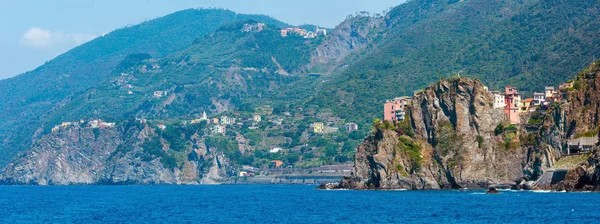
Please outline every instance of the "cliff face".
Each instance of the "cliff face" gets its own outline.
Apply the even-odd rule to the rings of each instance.
[[[366,48],[368,44],[372,42],[372,39],[369,35],[376,31],[383,23],[383,19],[366,16],[356,16],[346,20],[336,27],[317,48],[312,54],[310,67],[319,66],[325,66],[326,70],[325,72],[331,72],[343,63],[347,56],[351,55],[353,52],[362,50]]]
[[[126,123],[113,128],[93,128],[78,126],[63,128],[51,134],[45,136],[35,144],[33,148],[6,167],[0,175],[0,184],[60,185],[105,184],[213,184],[228,178],[231,173],[228,159],[216,148],[210,152],[204,147],[187,147],[182,151],[174,151],[164,139],[160,138],[153,128],[146,125]],[[192,139],[194,145],[202,145],[204,140],[197,132]],[[156,142],[158,146],[151,146],[148,142]],[[176,156],[182,158],[176,160]]]
[[[577,138],[582,136],[587,137],[598,136],[600,127],[600,63],[596,62],[582,72],[572,81],[573,87],[563,93],[566,99],[565,102],[554,106],[548,116],[546,117],[540,137],[543,146],[533,154],[537,156],[539,162],[532,165],[532,169],[554,168],[552,162],[554,162],[552,156],[559,158],[567,152],[567,140]],[[576,163],[567,168],[564,181],[554,184],[548,187],[558,190],[579,191],[600,190],[600,153],[596,152],[581,156],[585,159]],[[598,143],[595,144],[597,149]]]
[[[415,95],[408,113],[410,122],[406,121],[395,124],[384,122],[377,125],[377,131],[359,146],[355,160],[355,171],[353,176],[342,180],[342,187],[359,189],[374,188],[432,189],[447,188],[480,188],[492,185],[509,185],[522,178],[522,171],[527,160],[526,149],[518,147],[507,147],[505,143],[507,136],[494,134],[496,127],[504,122],[504,115],[502,109],[493,109],[493,96],[478,80],[456,78],[451,80],[444,80]]]

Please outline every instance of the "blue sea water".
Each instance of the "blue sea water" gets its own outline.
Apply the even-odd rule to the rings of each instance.
[[[600,222],[600,193],[559,193],[503,192],[498,195],[487,195],[482,191],[385,191],[315,190],[315,186],[305,185],[226,185],[222,186],[78,186],[66,187],[0,186],[0,223],[596,223]]]

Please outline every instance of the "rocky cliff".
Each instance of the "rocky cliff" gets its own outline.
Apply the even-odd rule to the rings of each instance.
[[[361,15],[357,15],[349,18],[337,26],[316,49],[311,56],[311,62],[308,66],[314,68],[321,67],[322,71],[320,72],[331,72],[341,66],[343,66],[344,61],[352,59],[346,57],[355,52],[365,49],[373,40],[372,36],[385,21],[381,18]]]
[[[342,180],[342,187],[359,189],[376,188],[433,189],[462,188],[480,188],[492,185],[510,185],[521,178],[527,154],[525,149],[518,147],[511,147],[512,139],[505,144],[509,134],[496,134],[495,129],[504,122],[503,109],[492,108],[493,96],[480,81],[461,78],[444,80],[413,96],[407,121],[397,123],[381,122],[376,123],[376,130],[358,149],[355,160],[355,174]]]
[[[142,124],[135,121],[129,121],[115,127],[99,128],[93,128],[78,124],[68,127],[61,128],[50,134],[44,136],[26,153],[20,155],[18,159],[8,165],[0,174],[0,184],[59,185],[104,184],[215,184],[229,177],[232,173],[229,161],[218,148],[210,150],[204,145],[204,139],[201,132],[195,133],[183,143],[184,148],[176,149],[168,139],[163,138],[161,133],[157,133],[160,129],[151,128],[148,124]]]
[[[508,125],[502,110],[493,108],[493,95],[477,80],[458,78],[441,81],[414,96],[408,110],[408,120],[395,123],[376,121],[375,130],[359,147],[355,159],[355,170],[352,176],[343,178],[341,187],[356,189],[382,189],[393,188],[416,189],[471,188],[484,188],[492,186],[509,186],[522,189],[541,189],[575,191],[600,190],[600,155],[597,141],[592,151],[569,155],[567,142],[573,139],[598,136],[600,129],[600,63],[596,62],[559,91],[561,96],[547,109],[523,114],[520,126]]]
[[[533,169],[539,170],[556,168],[554,170],[561,169],[565,170],[566,174],[563,181],[556,183],[552,183],[546,187],[557,190],[578,191],[600,190],[600,155],[598,151],[598,142],[593,153],[581,155],[582,160],[573,162],[570,166],[562,167],[555,167],[553,162],[560,163],[563,158],[574,157],[565,155],[567,151],[567,140],[582,137],[593,137],[599,135],[600,125],[600,62],[596,62],[580,73],[575,79],[571,81],[572,86],[564,90],[562,94],[565,99],[562,103],[554,105],[549,114],[545,117],[541,133],[539,137],[542,147],[536,150],[532,154],[537,156],[537,163],[533,163]]]

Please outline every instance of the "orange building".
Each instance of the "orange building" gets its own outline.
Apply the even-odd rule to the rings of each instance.
[[[270,166],[273,167],[278,168],[282,166],[283,164],[284,163],[280,160],[273,160],[270,162]]]

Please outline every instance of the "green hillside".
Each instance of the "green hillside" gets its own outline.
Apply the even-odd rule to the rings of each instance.
[[[494,90],[508,84],[513,85],[526,92],[543,91],[544,85],[556,85],[570,79],[576,71],[593,61],[600,48],[598,36],[600,32],[600,4],[592,0],[541,1],[533,0],[470,0],[466,1],[446,0],[435,1],[427,0],[415,0],[399,6],[390,11],[385,18],[385,25],[374,38],[376,42],[363,52],[359,60],[343,70],[313,98],[312,103],[320,105],[337,105],[337,112],[343,117],[379,117],[383,100],[402,95],[411,95],[416,91],[442,78],[457,74],[480,79]]]
[[[35,131],[53,109],[58,107],[76,94],[96,85],[110,75],[114,68],[128,55],[143,53],[159,58],[184,49],[188,47],[198,38],[213,32],[220,26],[241,20],[254,19],[269,23],[278,26],[287,26],[286,24],[266,16],[237,14],[231,11],[211,9],[191,9],[174,13],[164,17],[152,20],[133,26],[122,28],[84,44],[63,54],[34,70],[9,79],[0,81],[0,137],[2,144],[0,148],[0,165],[4,164],[6,158],[10,158],[18,152],[25,149]]]

